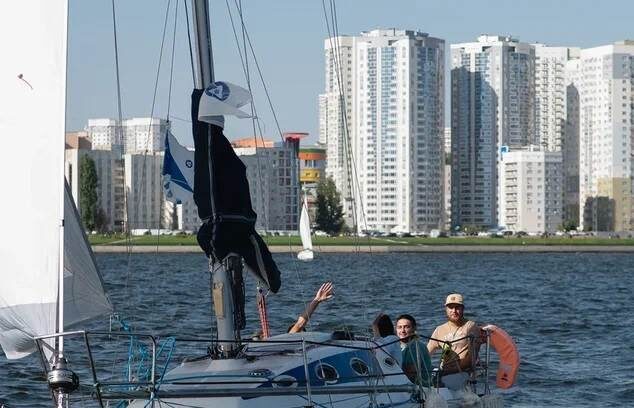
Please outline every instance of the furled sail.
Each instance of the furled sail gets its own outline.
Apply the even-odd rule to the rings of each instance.
[[[311,240],[310,220],[305,199],[302,204],[302,208],[300,217],[299,230],[300,236],[303,248],[304,248],[298,255],[298,259],[303,260],[312,260],[314,256],[313,251],[312,238]]]
[[[221,114],[238,114],[230,108],[219,111],[211,110],[201,111],[200,116],[209,122],[199,121],[199,109],[201,102],[201,97],[218,99],[220,104],[230,102],[235,106],[241,106],[242,101],[233,101],[231,95],[232,87],[222,83],[214,83],[205,90],[195,89],[192,95],[192,121],[195,146],[195,156],[194,199],[198,209],[198,215],[204,222],[198,233],[198,242],[207,255],[221,261],[232,252],[242,256],[248,269],[273,292],[277,292],[281,285],[280,272],[266,245],[255,229],[256,215],[252,208],[245,166],[235,153],[231,145],[223,133],[223,117],[213,116]],[[212,108],[220,106],[216,103],[211,103]]]
[[[171,202],[178,204],[188,200],[193,196],[194,174],[194,152],[180,145],[174,136],[168,131],[165,138],[165,150],[162,174],[163,178],[163,187],[166,199]]]
[[[11,193],[6,199],[12,203],[3,218],[3,228],[6,238],[0,248],[0,278],[0,345],[7,357],[13,359],[25,356],[36,350],[32,336],[57,332],[58,292],[62,247],[61,227],[65,212],[64,163],[66,89],[67,1],[26,0],[9,4],[0,16],[0,38],[4,39],[2,48],[3,61],[0,67],[0,126],[5,154],[0,162],[4,190]],[[92,294],[82,294],[87,281],[77,276],[88,261],[78,254],[82,249],[66,247],[63,252],[68,256],[78,256],[78,260],[64,265],[69,280],[63,279],[69,286],[63,293],[72,292],[85,300],[68,300],[70,323],[86,320],[85,306],[89,316],[100,308],[86,305],[93,302]],[[67,220],[73,229],[73,220]]]

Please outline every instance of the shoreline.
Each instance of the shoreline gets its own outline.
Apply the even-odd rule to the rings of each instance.
[[[557,253],[598,252],[607,253],[611,252],[618,253],[634,253],[634,246],[624,245],[490,245],[450,245],[380,245],[376,246],[364,245],[359,246],[349,245],[326,245],[313,247],[316,253],[435,253],[491,253],[495,252],[540,253]],[[203,253],[198,246],[190,245],[139,245],[130,247],[130,253]],[[126,253],[129,249],[124,245],[93,245],[92,250],[96,253]],[[304,248],[297,246],[269,246],[271,253],[297,253]]]

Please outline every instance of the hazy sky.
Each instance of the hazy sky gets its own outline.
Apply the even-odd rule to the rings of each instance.
[[[338,33],[353,35],[376,28],[393,28],[419,30],[445,40],[446,44],[474,41],[480,33],[510,35],[527,42],[539,42],[556,46],[593,47],[628,38],[634,39],[634,1],[558,0],[505,1],[499,0],[435,0],[341,0],[337,2]],[[282,131],[305,131],[311,134],[308,145],[316,141],[318,133],[318,94],[323,91],[324,71],[323,46],[327,33],[321,0],[242,0],[245,20]],[[176,0],[115,0],[118,35],[123,117],[148,117],[151,112],[166,10],[170,3],[168,30],[161,67],[154,117],[167,116],[170,62]],[[84,127],[88,118],[117,117],[117,109],[111,0],[69,0],[69,60],[67,128],[75,131]],[[192,81],[183,2],[179,0],[174,69],[170,115],[176,136],[185,144],[192,144],[190,125],[181,119],[188,120]],[[246,86],[225,1],[211,0],[212,35],[216,78]],[[265,137],[275,140],[279,137],[256,70],[251,69],[256,105],[265,128]],[[231,139],[253,135],[251,120],[227,118],[225,134]],[[233,7],[235,23],[239,24]],[[236,0],[227,0],[233,6]]]

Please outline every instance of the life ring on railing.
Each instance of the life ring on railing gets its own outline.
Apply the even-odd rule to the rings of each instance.
[[[496,375],[496,383],[499,388],[506,389],[511,387],[515,382],[519,368],[520,362],[520,356],[515,343],[510,335],[502,329],[494,325],[488,325],[481,328],[489,332],[491,346],[495,349],[500,359],[499,366]]]

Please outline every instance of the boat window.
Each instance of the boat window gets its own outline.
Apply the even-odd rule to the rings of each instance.
[[[296,378],[288,375],[281,375],[272,380],[272,383],[273,387],[295,387],[297,386],[297,382]]]
[[[392,366],[396,365],[396,361],[391,357],[386,357],[384,360],[385,365],[389,366],[390,367],[394,367]]]
[[[350,362],[350,366],[355,373],[361,376],[366,376],[369,374],[369,370],[368,366],[365,361],[361,359],[354,357],[356,358],[352,358]]]
[[[336,383],[339,377],[337,370],[332,366],[328,364],[323,363],[316,365],[315,371],[318,379],[322,380],[326,383]]]

